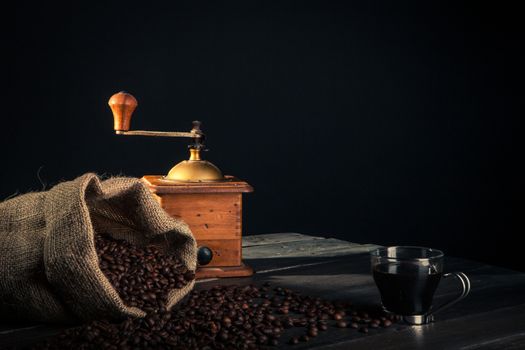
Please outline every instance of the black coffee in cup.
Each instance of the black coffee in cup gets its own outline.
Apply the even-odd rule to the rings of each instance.
[[[461,272],[456,272],[443,274],[443,252],[431,248],[407,246],[380,247],[371,252],[371,260],[372,274],[380,293],[382,306],[387,311],[402,316],[405,321],[412,324],[425,324],[433,321],[435,313],[452,305],[466,296],[470,290],[470,282],[467,276]],[[461,283],[461,293],[451,300],[439,306],[432,306],[434,294],[441,279],[453,276]]]
[[[417,264],[385,264],[376,265],[373,270],[373,276],[381,295],[382,304],[387,310],[400,315],[417,315],[426,314],[430,309],[434,294],[439,284],[442,274]]]

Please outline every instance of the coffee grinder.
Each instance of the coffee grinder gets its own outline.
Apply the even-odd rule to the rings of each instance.
[[[196,274],[197,278],[228,277],[240,277],[253,275],[253,269],[242,262],[242,194],[252,192],[253,188],[248,183],[230,175],[223,175],[220,169],[212,163],[201,158],[201,153],[205,148],[205,137],[199,121],[194,121],[192,129],[188,132],[177,132],[130,130],[131,117],[138,104],[134,96],[124,91],[112,95],[108,102],[114,116],[114,129],[117,135],[134,136],[175,137],[190,138],[191,142],[189,146],[189,158],[173,166],[166,175],[145,175],[142,179],[164,210],[172,216],[183,220],[188,224],[198,244],[198,268]]]

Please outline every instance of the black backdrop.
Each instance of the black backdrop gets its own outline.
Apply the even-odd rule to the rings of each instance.
[[[524,230],[523,214],[517,210],[523,192],[522,153],[518,151],[523,144],[518,125],[518,111],[523,108],[522,69],[522,27],[519,9],[500,4],[425,2],[299,2],[279,1],[209,2],[184,1],[169,5],[144,2],[140,5],[120,1],[111,5],[88,2],[65,5],[20,3],[10,15],[14,21],[4,43],[4,55],[11,60],[4,86],[1,133],[2,164],[0,198],[42,188],[37,172],[47,187],[86,172],[130,175],[163,174],[175,163],[187,157],[185,141],[114,136],[107,100],[115,91],[128,90],[140,101],[131,127],[150,130],[189,130],[193,119],[202,119],[210,150],[205,156],[225,172],[249,181],[257,190],[245,200],[245,233],[296,232],[335,237],[365,243],[426,245],[444,249],[446,253],[474,258],[495,264],[525,269],[517,242]]]

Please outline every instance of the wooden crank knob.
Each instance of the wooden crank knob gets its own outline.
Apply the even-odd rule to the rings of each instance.
[[[114,130],[118,132],[119,131],[128,131],[130,128],[130,123],[131,117],[138,103],[134,96],[126,92],[122,91],[115,94],[109,99],[108,104],[112,111],[114,119]]]

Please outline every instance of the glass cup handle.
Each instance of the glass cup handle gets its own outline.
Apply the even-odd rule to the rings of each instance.
[[[468,295],[471,289],[471,283],[468,277],[462,272],[455,272],[451,273],[447,273],[443,275],[443,278],[454,277],[459,280],[462,286],[462,292],[456,297],[450,301],[446,302],[430,312],[426,317],[427,322],[432,322],[434,314],[443,310],[449,307],[463,299]]]

